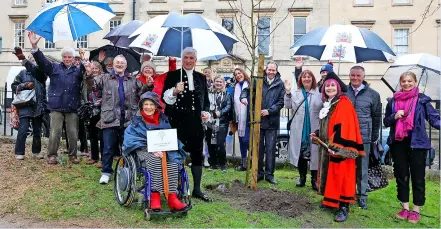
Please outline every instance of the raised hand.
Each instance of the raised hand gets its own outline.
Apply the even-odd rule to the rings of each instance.
[[[147,85],[152,85],[154,82],[154,80],[152,76],[148,76],[147,79]]]
[[[290,94],[291,92],[291,82],[287,80],[284,80],[284,85],[286,93],[286,94]]]
[[[302,68],[304,63],[303,64],[303,60],[302,57],[297,57],[296,59],[296,63],[295,67],[298,69],[301,69]]]
[[[98,58],[98,62],[102,63],[106,57],[105,54],[104,50],[101,50],[99,53]]]
[[[41,37],[36,35],[36,33],[32,31],[31,30],[28,34],[28,37],[30,42],[32,46],[32,49],[37,49],[38,47],[38,42],[40,41]]]
[[[81,60],[85,60],[85,50],[82,48],[80,48],[79,51],[79,55],[81,59]]]

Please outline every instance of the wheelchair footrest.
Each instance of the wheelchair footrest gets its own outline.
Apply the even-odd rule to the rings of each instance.
[[[192,205],[189,205],[188,207],[184,209],[179,211],[175,211],[165,210],[157,211],[149,210],[149,213],[152,215],[160,215],[177,214],[184,214],[188,212],[188,211],[192,209]]]

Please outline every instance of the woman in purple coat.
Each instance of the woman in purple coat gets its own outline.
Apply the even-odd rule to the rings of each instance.
[[[439,130],[440,128],[440,115],[433,107],[430,102],[431,98],[418,91],[416,75],[412,72],[407,71],[400,75],[400,90],[394,93],[393,98],[389,99],[385,112],[384,125],[390,128],[390,134],[388,138],[388,145],[390,145],[394,164],[394,174],[396,178],[397,186],[397,196],[401,203],[403,208],[396,216],[397,218],[406,219],[410,222],[417,223],[420,218],[420,207],[424,205],[425,201],[425,171],[427,151],[431,148],[431,143],[425,129],[426,119],[431,126]],[[414,208],[410,212],[409,201],[409,180],[412,180],[412,189]]]

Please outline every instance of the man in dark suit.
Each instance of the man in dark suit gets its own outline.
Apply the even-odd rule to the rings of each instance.
[[[192,161],[191,170],[193,177],[194,186],[192,194],[193,197],[201,199],[207,202],[212,200],[200,190],[200,187],[204,157],[203,156],[203,146],[204,132],[202,122],[207,120],[211,116],[208,112],[209,108],[209,103],[206,78],[203,74],[194,70],[197,59],[197,52],[194,48],[186,47],[182,53],[182,62],[183,68],[175,71],[168,72],[164,85],[162,99],[166,105],[165,109],[165,113],[169,118],[170,123],[172,127],[177,129],[178,138],[184,145],[185,151],[189,152]]]

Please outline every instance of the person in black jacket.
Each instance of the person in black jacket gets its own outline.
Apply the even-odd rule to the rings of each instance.
[[[206,122],[210,118],[209,109],[209,103],[206,77],[201,73],[194,70],[197,59],[197,51],[191,47],[187,47],[181,52],[183,53],[182,60],[183,68],[175,71],[168,72],[164,84],[162,99],[166,105],[165,109],[165,113],[169,118],[170,123],[172,127],[177,129],[178,138],[184,145],[184,150],[190,154],[192,164],[191,169],[193,177],[193,189],[192,196],[207,202],[212,201],[209,197],[201,191],[200,186],[202,176],[203,160],[203,148],[204,132],[202,122]]]
[[[35,102],[29,104],[22,107],[18,107],[18,111],[20,122],[16,141],[15,150],[16,159],[20,160],[24,160],[27,133],[32,121],[33,133],[32,153],[34,158],[43,159],[44,157],[41,152],[41,129],[43,117],[46,112],[46,106],[47,104],[45,84],[47,77],[43,72],[39,70],[32,56],[27,60],[23,54],[21,48],[16,47],[14,53],[26,69],[23,70],[16,76],[14,81],[11,85],[12,92],[17,94],[24,90],[35,90]]]
[[[264,78],[262,93],[261,119],[261,123],[259,151],[258,174],[258,181],[265,180],[272,184],[278,184],[274,178],[275,164],[275,155],[276,149],[277,133],[280,127],[280,111],[284,105],[285,88],[278,70],[278,65],[274,62],[269,62],[266,67]],[[246,105],[248,103],[246,98],[249,98],[250,89],[246,88],[242,91],[241,98],[241,102]],[[265,159],[265,171],[263,167],[264,157]]]
[[[232,104],[231,97],[226,91],[225,86],[225,79],[221,76],[216,76],[213,81],[213,85],[208,95],[210,103],[210,107],[209,111],[212,118],[208,121],[206,125],[205,137],[208,147],[209,155],[209,163],[212,169],[217,169],[219,165],[223,173],[226,173],[227,170],[226,165],[226,152],[225,145],[229,122],[229,115],[232,108]]]

